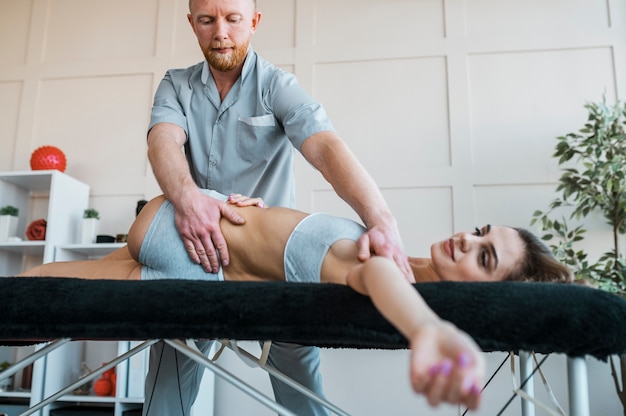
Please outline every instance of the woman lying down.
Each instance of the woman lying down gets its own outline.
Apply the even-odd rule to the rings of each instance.
[[[377,255],[361,263],[357,258],[357,241],[366,229],[353,221],[320,213],[311,214],[280,207],[265,208],[261,200],[238,195],[224,196],[211,191],[205,192],[234,206],[246,220],[244,225],[234,225],[223,218],[220,224],[229,249],[231,261],[216,274],[206,273],[201,266],[191,261],[181,241],[174,222],[174,207],[162,196],[152,200],[144,207],[131,227],[126,246],[99,260],[48,263],[24,272],[22,276],[76,277],[98,279],[141,279],[146,280],[172,278],[241,281],[280,281],[332,283],[348,285],[357,292],[369,296],[376,307],[407,339],[411,348],[410,381],[414,390],[427,396],[429,403],[434,406],[443,401],[467,406],[472,409],[478,407],[485,366],[484,359],[478,347],[469,336],[450,323],[442,320],[430,309],[392,260]],[[490,281],[521,280],[567,282],[572,279],[568,269],[553,259],[548,249],[529,232],[513,228],[488,225],[471,233],[459,233],[431,246],[431,258],[409,258],[416,281]]]

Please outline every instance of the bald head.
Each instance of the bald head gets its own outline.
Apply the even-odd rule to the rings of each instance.
[[[189,12],[192,13],[193,13],[194,5],[196,3],[202,0],[189,0]],[[249,0],[253,6],[253,10],[256,11],[256,0]]]

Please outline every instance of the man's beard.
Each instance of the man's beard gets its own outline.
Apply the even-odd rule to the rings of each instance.
[[[244,45],[230,44],[225,45],[213,44],[209,45],[205,48],[202,48],[205,57],[210,66],[215,69],[222,72],[227,72],[232,70],[242,64],[245,59],[249,45],[249,40]],[[233,51],[229,54],[224,54],[215,52],[211,49],[222,47],[233,47]]]

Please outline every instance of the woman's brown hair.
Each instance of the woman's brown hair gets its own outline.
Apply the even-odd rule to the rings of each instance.
[[[574,275],[570,269],[555,258],[549,249],[537,236],[525,229],[514,227],[524,244],[525,248],[525,254],[520,263],[512,272],[505,276],[504,280],[509,281],[528,281],[541,282],[564,283],[573,283],[574,279]]]

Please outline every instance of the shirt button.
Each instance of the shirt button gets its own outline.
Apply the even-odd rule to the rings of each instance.
[[[209,162],[210,166],[215,167],[217,164],[217,162],[213,160],[210,160]]]

